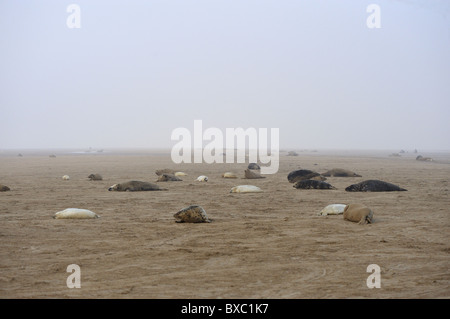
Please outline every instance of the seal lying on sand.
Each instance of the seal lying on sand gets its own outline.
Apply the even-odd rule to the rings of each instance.
[[[359,175],[351,171],[343,169],[338,168],[334,168],[320,175],[330,177],[361,177],[361,175]]]
[[[225,178],[237,178],[237,175],[231,172],[226,172],[222,174],[222,177]]]
[[[63,175],[62,178],[64,180],[70,180],[70,177],[67,175]]]
[[[250,163],[247,168],[251,170],[260,170],[260,166],[258,164],[254,163]]]
[[[343,215],[344,220],[352,221],[353,222],[357,222],[360,224],[372,223],[373,221],[373,211],[364,205],[360,204],[350,204],[346,206],[344,210]]]
[[[251,185],[240,185],[232,188],[231,187],[230,193],[249,193],[262,192],[261,188]]]
[[[177,176],[187,176],[187,174],[183,172],[179,171],[180,172],[175,172],[174,175]]]
[[[164,173],[158,177],[157,182],[174,181],[182,181],[182,179],[176,176],[171,174]]]
[[[207,176],[203,175],[202,175],[198,177],[197,177],[196,181],[205,182],[207,182],[209,180]]]
[[[327,179],[320,174],[316,172],[309,170],[303,169],[299,169],[301,170],[296,170],[289,173],[287,177],[290,183],[294,183],[301,180],[310,180],[310,179],[314,180],[318,180],[323,181]]]
[[[245,178],[248,179],[254,179],[265,178],[265,176],[261,176],[259,172],[255,170],[246,169],[245,172]]]
[[[194,205],[192,205],[179,211],[173,215],[175,218],[177,223],[200,223],[205,222],[210,223],[211,221],[207,216],[205,210],[200,206]]]
[[[139,181],[131,181],[123,183],[115,184],[108,188],[109,191],[164,191],[168,189],[163,189],[161,188],[157,185],[152,183]]]
[[[375,192],[396,191],[407,191],[407,190],[399,187],[399,186],[386,182],[378,180],[367,180],[356,184],[353,184],[345,188],[345,191],[350,192]]]
[[[10,188],[8,186],[2,185],[0,183],[0,192],[10,191]]]
[[[93,212],[89,210],[84,209],[72,208],[68,208],[64,210],[57,212],[53,217],[53,218],[58,219],[83,219],[98,218],[99,216]]]
[[[328,183],[322,181],[314,180],[301,180],[297,182],[296,182],[293,187],[299,189],[336,189],[336,188]]]
[[[330,215],[334,215],[343,214],[344,210],[347,205],[345,204],[330,204],[321,210],[317,215],[324,216]]]
[[[416,157],[416,160],[419,161],[433,161],[433,159],[429,157],[424,157],[421,155],[420,155]]]
[[[165,168],[167,169],[163,169],[157,170],[155,171],[156,175],[160,176],[161,175],[165,173],[171,174],[174,175],[176,171],[172,169],[169,169]]]
[[[101,175],[99,174],[91,174],[87,177],[92,181],[101,180],[103,179]]]

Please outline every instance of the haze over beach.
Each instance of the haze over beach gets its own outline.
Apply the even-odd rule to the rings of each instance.
[[[54,1],[0,1],[0,298],[111,298],[186,299],[190,307],[194,299],[250,299],[425,298],[450,298],[450,222],[449,215],[450,137],[450,2],[437,0],[357,1],[232,0]],[[268,300],[268,308],[274,313],[274,301]],[[163,311],[184,312],[175,306]]]
[[[170,139],[172,130],[182,127],[193,130],[194,120],[202,120],[204,128],[280,128],[280,148],[333,149],[450,150],[450,129],[447,123],[450,116],[448,83],[450,79],[450,4],[446,1],[377,1],[380,11],[380,28],[368,28],[367,21],[373,12],[365,12],[372,1],[185,1],[169,1],[79,1],[79,28],[69,28],[73,11],[66,12],[71,2],[49,1],[26,3],[5,0],[0,3],[0,126],[2,130],[0,149],[79,148],[170,148],[176,143]]]

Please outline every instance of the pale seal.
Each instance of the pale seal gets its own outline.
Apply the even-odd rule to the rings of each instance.
[[[91,174],[88,176],[88,180],[89,179],[92,181],[103,180],[102,176],[99,174]]]
[[[336,188],[328,183],[323,181],[313,180],[300,180],[293,185],[294,188],[301,189],[336,189]]]
[[[262,192],[261,188],[251,185],[240,185],[232,188],[231,187],[230,193],[257,193]]]
[[[177,223],[201,223],[205,222],[210,223],[211,221],[207,216],[205,210],[200,206],[195,205],[191,205],[191,206],[185,208],[179,211],[173,215],[175,218]]]
[[[344,210],[347,205],[345,204],[330,204],[321,210],[317,215],[323,216],[332,215],[336,215],[343,214]]]
[[[294,183],[301,180],[309,180],[311,179],[316,180],[320,180],[322,181],[327,179],[320,174],[316,172],[309,170],[303,169],[299,169],[301,170],[296,170],[289,173],[287,177],[287,178],[290,183]]]
[[[70,177],[67,175],[63,175],[62,178],[64,180],[70,180]]]
[[[58,219],[85,219],[98,218],[99,216],[95,213],[89,210],[86,209],[70,208],[65,209],[65,210],[57,212],[53,217],[53,218]]]
[[[237,175],[231,172],[226,172],[222,174],[222,177],[225,178],[237,178]]]
[[[265,176],[260,175],[260,173],[256,170],[254,170],[246,169],[244,173],[245,173],[245,178],[248,179],[256,179],[265,178]]]
[[[329,177],[361,177],[361,175],[359,175],[349,170],[342,169],[338,168],[334,168],[334,169],[329,170],[326,172],[321,174],[322,176]]]
[[[433,159],[429,157],[423,157],[422,155],[418,155],[416,158],[417,161],[433,161]]]
[[[378,180],[367,180],[356,184],[353,184],[345,188],[345,191],[350,192],[377,192],[398,191],[407,191],[407,190],[399,187],[399,186],[386,182]]]
[[[207,182],[209,180],[207,176],[203,175],[199,176],[196,180],[197,181],[203,182]]]
[[[358,222],[359,224],[363,224],[372,223],[373,221],[373,211],[369,208],[364,205],[360,204],[350,204],[346,206],[344,210],[343,215],[344,220],[346,220],[354,222]]]
[[[163,189],[161,188],[157,185],[152,183],[139,181],[131,181],[123,183],[115,184],[108,188],[109,191],[164,191],[168,189]]]

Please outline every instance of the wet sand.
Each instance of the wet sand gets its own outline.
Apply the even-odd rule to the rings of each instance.
[[[281,298],[450,298],[450,229],[449,206],[450,154],[443,154],[434,162],[415,161],[416,154],[408,153],[396,158],[385,152],[356,152],[352,151],[318,152],[299,152],[299,156],[288,156],[281,152],[279,173],[255,180],[243,179],[247,163],[225,164],[174,164],[167,152],[141,150],[134,152],[75,153],[51,151],[12,153],[0,152],[0,183],[10,187],[12,191],[0,192],[0,298]],[[363,176],[347,178],[330,177],[326,180],[338,190],[299,190],[287,181],[287,173],[298,168],[309,169],[322,173],[331,168],[349,169]],[[130,180],[156,182],[155,169],[170,168],[188,173],[181,182],[160,182],[167,192],[108,192],[108,186]],[[331,203],[364,203],[374,211],[374,223],[365,225],[344,221],[342,216],[316,216],[320,210]],[[345,192],[344,187],[368,179],[380,179],[406,188],[408,192],[354,193]],[[192,204],[201,205],[214,222],[201,224],[175,223],[173,213]],[[55,213],[69,207],[89,209],[101,216],[96,220],[59,220],[51,218]],[[70,274],[65,270],[69,264],[78,264],[81,270],[81,289],[69,289],[65,283]],[[368,289],[366,282],[370,263],[381,267],[381,288]],[[245,194],[230,194],[231,187],[243,184],[256,185],[263,189],[263,193]],[[238,173],[239,179],[222,179],[221,174],[227,171]],[[103,175],[103,181],[89,181],[87,175],[98,172]],[[208,175],[208,183],[194,181],[200,175]],[[66,174],[71,177],[67,182],[61,178]]]

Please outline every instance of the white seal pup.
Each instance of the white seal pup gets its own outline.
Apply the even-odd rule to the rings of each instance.
[[[256,186],[252,185],[241,185],[231,188],[230,193],[253,193],[262,192],[262,189]]]
[[[343,214],[344,210],[347,205],[345,204],[330,204],[321,210],[317,215],[322,216],[332,215],[336,215]]]
[[[177,176],[186,176],[188,175],[184,172],[178,171],[179,172],[175,172],[174,175]]]
[[[99,216],[95,213],[91,211],[86,209],[72,208],[67,208],[66,210],[60,211],[56,213],[55,214],[53,218],[58,219],[84,219],[99,218]]]
[[[197,181],[203,182],[207,182],[209,180],[207,176],[203,175],[199,176],[196,180]]]

